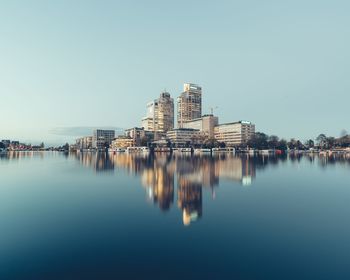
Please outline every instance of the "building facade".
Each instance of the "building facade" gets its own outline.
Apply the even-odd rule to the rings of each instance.
[[[128,137],[133,140],[133,146],[146,146],[146,145],[154,140],[154,132],[152,131],[148,131],[143,128],[134,127],[134,128],[129,129],[125,130],[125,136]]]
[[[214,128],[214,135],[216,140],[220,142],[224,142],[228,146],[236,146],[245,145],[252,137],[255,133],[255,125],[250,122],[246,121],[241,121],[237,122],[229,123],[219,125]]]
[[[194,144],[198,144],[201,141],[202,137],[202,132],[196,129],[186,128],[180,128],[169,131],[168,131],[166,136],[167,138],[174,146],[179,147],[188,147]]]
[[[91,149],[93,145],[92,146],[93,141],[93,137],[91,136],[85,136],[87,137],[78,138],[76,141],[76,148],[80,150],[85,149]]]
[[[118,136],[117,138],[113,140],[110,147],[113,149],[122,148],[126,149],[126,148],[135,146],[136,145],[135,140],[127,136]]]
[[[169,93],[165,91],[161,93],[159,98],[147,104],[147,115],[142,120],[142,127],[147,131],[152,131],[156,132],[165,133],[170,130],[174,128],[174,102]]]
[[[182,126],[184,127],[182,128],[188,128],[195,129],[199,130],[204,133],[205,137],[210,139],[214,138],[214,128],[219,125],[218,124],[219,121],[217,116],[212,115],[205,115],[200,118],[189,121],[184,121]]]
[[[202,88],[197,85],[189,83],[184,83],[184,91],[177,99],[177,124],[178,128],[183,128],[183,122],[190,121],[196,119],[201,118],[202,114]]]
[[[96,149],[103,149],[109,146],[114,139],[115,137],[115,130],[110,130],[96,129],[98,130],[94,130],[93,134],[92,147]]]

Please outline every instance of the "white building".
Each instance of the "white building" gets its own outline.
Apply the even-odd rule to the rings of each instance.
[[[203,134],[200,130],[188,128],[180,128],[178,129],[174,129],[170,131],[168,131],[166,136],[169,141],[176,146],[179,147],[189,146],[193,144],[197,144],[201,142]]]
[[[208,138],[214,138],[214,128],[219,125],[218,124],[218,117],[217,117],[213,115],[205,115],[200,118],[195,119],[190,121],[184,121],[182,124],[182,128],[187,128],[196,129],[204,133],[204,135]]]
[[[255,133],[255,125],[250,122],[246,121],[241,121],[237,122],[229,123],[217,125],[214,129],[214,135],[216,140],[220,142],[224,142],[228,146],[238,146],[246,144],[251,138]]]

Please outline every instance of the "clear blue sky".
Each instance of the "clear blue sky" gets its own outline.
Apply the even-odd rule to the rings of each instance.
[[[126,128],[140,125],[140,120],[145,114],[145,104],[157,96],[165,88],[175,97],[181,92],[183,83],[189,81],[203,86],[203,102],[204,114],[212,106],[218,106],[217,112],[221,123],[243,119],[255,122],[258,131],[285,137],[314,138],[321,132],[338,137],[342,129],[350,130],[350,15],[350,2],[337,0],[248,1],[159,1],[102,1],[74,0],[60,1],[0,0],[0,137],[34,142],[41,140],[58,143],[72,138],[64,135],[65,127],[80,127],[109,126]]]

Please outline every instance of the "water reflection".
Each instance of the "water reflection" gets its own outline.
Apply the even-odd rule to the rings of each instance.
[[[223,154],[208,156],[177,154],[160,154],[154,155],[121,153],[113,155],[102,153],[79,153],[65,154],[66,158],[72,158],[77,161],[83,166],[90,168],[98,174],[125,172],[129,174],[138,176],[142,185],[145,189],[147,199],[159,207],[160,211],[169,211],[175,203],[182,213],[183,225],[189,225],[203,216],[203,192],[207,192],[214,200],[216,195],[216,189],[222,181],[245,186],[253,184],[256,177],[257,170],[261,170],[269,166],[273,167],[288,162],[292,164],[297,164],[303,160],[316,164],[324,168],[328,165],[339,164],[350,167],[350,155],[336,156],[338,155],[326,156],[311,154],[306,155],[300,154],[292,154],[281,156],[258,156]],[[42,158],[63,155],[57,152],[11,152],[0,154],[1,162],[31,158]]]

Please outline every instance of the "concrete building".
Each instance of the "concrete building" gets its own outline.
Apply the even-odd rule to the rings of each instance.
[[[158,100],[158,127],[157,131],[164,132],[166,132],[173,129],[174,127],[174,101],[173,99],[168,92],[162,92],[159,99]]]
[[[147,104],[147,115],[142,120],[142,127],[147,131],[152,131],[156,132],[165,133],[169,130],[173,129],[174,125],[174,102],[169,93],[165,91],[161,93],[159,98]]]
[[[87,137],[82,137],[77,139],[76,142],[76,148],[80,150],[83,149],[91,149],[93,145],[92,146],[93,141],[93,137],[91,136],[85,136]]]
[[[217,116],[212,115],[205,115],[200,118],[189,121],[184,121],[182,125],[184,127],[182,128],[187,128],[196,129],[204,133],[205,137],[210,139],[214,138],[214,128],[219,125],[218,124],[219,121]]]
[[[183,128],[183,122],[190,121],[196,119],[201,118],[202,114],[202,88],[197,85],[189,83],[184,83],[184,91],[177,99],[177,122],[178,128]]]
[[[93,134],[92,147],[96,149],[103,149],[109,146],[114,139],[115,137],[115,130],[108,130],[96,129],[98,130],[94,130]]]
[[[153,141],[154,139],[154,132],[152,131],[148,131],[143,128],[134,127],[134,128],[129,129],[125,130],[125,136],[126,136],[132,139],[134,144],[133,146],[144,146],[148,143]]]
[[[198,144],[201,141],[203,133],[196,129],[186,128],[179,128],[169,131],[168,131],[166,136],[167,138],[171,143],[177,147],[181,147],[190,146],[194,144]]]
[[[255,133],[255,125],[250,122],[246,121],[241,121],[237,122],[229,123],[217,125],[214,129],[214,135],[216,140],[220,142],[224,142],[228,146],[236,146],[245,145],[251,138]]]
[[[113,149],[122,148],[127,149],[125,148],[136,146],[135,140],[132,138],[128,136],[118,136],[117,138],[113,140],[110,147]]]

